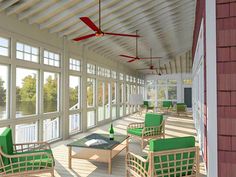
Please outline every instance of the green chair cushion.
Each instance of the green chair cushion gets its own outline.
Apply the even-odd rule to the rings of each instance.
[[[154,107],[151,103],[150,101],[144,101],[144,104],[143,105],[148,109],[153,109]]]
[[[13,153],[13,147],[12,134],[12,130],[9,128],[5,128],[1,134],[0,135],[0,145],[2,149],[2,150],[5,154],[12,155]],[[7,158],[3,157],[3,161],[4,165],[5,165],[9,164],[9,160]]]
[[[27,171],[31,171],[43,169],[49,168],[53,166],[54,166],[52,158],[43,157],[41,158],[35,159],[33,162],[33,160],[26,162],[25,159],[22,159],[18,162],[17,160],[14,164],[14,165],[6,167],[5,169],[7,172],[7,174],[12,173],[22,172]]]
[[[169,167],[174,167],[169,169],[170,172],[178,171],[187,169],[187,175],[186,172],[179,173],[178,172],[176,176],[182,176],[191,175],[192,170],[193,166],[193,160],[188,160],[189,156],[190,156],[191,158],[195,156],[195,154],[193,151],[190,155],[188,153],[184,153],[183,155],[179,154],[173,155],[175,154],[166,155],[160,156],[162,157],[156,156],[154,158],[154,162],[156,163],[155,167],[157,174],[164,174],[168,173],[168,170],[161,170],[160,162],[162,162],[162,168]],[[185,137],[175,138],[165,139],[151,140],[150,143],[150,151],[158,152],[162,151],[171,150],[181,149],[195,147],[195,138],[191,136],[189,137]],[[187,159],[182,161],[182,165],[180,161],[180,159]],[[176,161],[178,162],[173,162],[174,159],[178,160]],[[170,177],[174,177],[174,175],[170,175]]]
[[[32,156],[17,158],[13,158],[12,160],[13,164],[12,168],[11,166],[5,168],[8,174],[13,172],[14,173],[26,171],[37,170],[43,169],[45,168],[54,166],[53,162],[53,158],[51,158],[45,155],[41,156],[42,155],[38,155],[36,156]],[[52,153],[51,149],[48,149],[46,150],[30,151],[14,153],[14,155],[28,154],[31,153],[45,152],[50,155],[52,155]]]
[[[163,101],[162,106],[166,108],[169,108],[173,106],[173,105],[172,101]]]
[[[145,116],[145,123],[144,121],[145,127],[157,126],[160,126],[163,120],[163,115],[154,113],[147,113]]]
[[[138,136],[142,136],[142,130],[144,129],[140,128],[135,128],[133,129],[129,129],[126,131],[130,134]]]
[[[186,148],[194,147],[195,145],[195,138],[192,136],[187,136],[189,137],[185,137],[171,138],[165,139],[151,140],[150,143],[150,151],[159,152],[157,151],[173,150],[177,149]]]
[[[149,105],[148,101],[144,101],[144,105],[143,103],[144,106],[149,106]]]
[[[186,107],[187,107],[185,104],[179,103],[176,105],[176,108],[177,112],[185,112],[186,111]]]
[[[178,103],[175,105],[187,105],[184,103]]]

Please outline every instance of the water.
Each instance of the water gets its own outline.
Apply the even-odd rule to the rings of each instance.
[[[16,117],[20,117],[30,115],[35,115],[36,113],[36,103],[32,101],[27,101],[29,102],[17,102],[16,107]],[[44,101],[44,112],[56,112],[57,110],[57,102],[50,101],[46,101],[45,103]],[[6,118],[6,105],[4,104],[0,104],[0,120]]]

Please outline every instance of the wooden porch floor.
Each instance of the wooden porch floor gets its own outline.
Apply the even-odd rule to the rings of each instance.
[[[93,132],[106,133],[110,125],[111,124],[106,124],[106,125],[93,129],[85,133],[82,133],[78,135],[74,136],[70,139],[65,141],[61,141],[52,145],[53,153],[56,161],[55,174],[56,177],[75,177],[73,176],[80,177],[125,177],[125,151],[121,152],[118,156],[113,159],[112,164],[112,173],[110,176],[108,173],[108,168],[106,163],[91,162],[86,160],[72,159],[72,170],[68,169],[68,149],[66,145],[70,142],[81,137],[83,137]],[[196,133],[191,115],[183,116],[179,117],[172,115],[168,115],[166,126],[166,137],[178,137],[191,135],[196,136]],[[138,122],[143,121],[143,116],[135,115],[136,114],[125,117],[114,122],[115,132],[117,133],[126,134],[126,129],[127,125],[133,122]],[[129,150],[137,154],[141,155],[145,153],[141,151],[140,142],[132,141],[129,146]],[[202,161],[200,165],[200,169],[201,175],[198,177],[206,177],[206,172]],[[40,177],[44,177],[51,176],[48,174],[42,175],[41,173]],[[73,151],[77,151],[74,148]]]

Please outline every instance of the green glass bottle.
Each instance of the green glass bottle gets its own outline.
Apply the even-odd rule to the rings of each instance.
[[[110,140],[114,140],[114,133],[113,124],[111,124],[109,131],[109,136]]]

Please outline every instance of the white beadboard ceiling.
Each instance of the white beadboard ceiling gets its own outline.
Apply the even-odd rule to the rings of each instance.
[[[150,57],[150,47],[154,56],[162,56],[161,62],[162,72],[165,74],[191,72],[192,64],[192,59],[191,52],[195,14],[196,0],[102,0],[102,30],[117,33],[127,33],[134,34],[137,29],[141,37],[139,39],[139,57]],[[92,31],[78,18],[84,16],[89,16],[98,26],[98,0],[0,0],[0,12],[4,11],[8,16],[12,15],[16,15],[19,20],[27,20],[29,24],[37,24],[40,29],[49,31],[49,33],[57,33],[59,37],[65,37],[69,40],[83,35],[90,34]],[[145,68],[149,65],[150,61],[137,61],[133,63],[127,63],[127,59],[119,57],[120,54],[135,55],[135,38],[112,36],[105,36],[101,38],[92,38],[78,42],[85,45],[91,50],[107,58],[125,63],[134,69]],[[152,61],[156,67],[160,66],[158,60]],[[141,71],[146,74],[152,73],[152,71]]]

